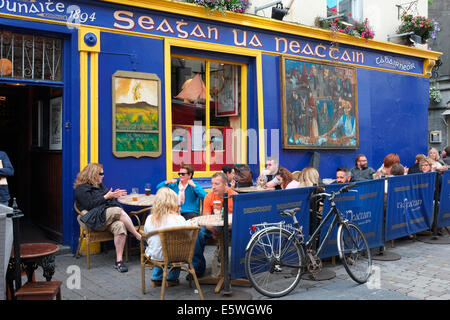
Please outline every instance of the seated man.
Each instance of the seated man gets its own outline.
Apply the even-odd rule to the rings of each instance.
[[[222,168],[222,173],[223,171],[226,175],[229,182],[230,187],[233,188],[235,187],[236,181],[234,180],[235,172],[234,167],[230,165],[224,165]]]
[[[356,156],[355,163],[355,167],[351,169],[350,174],[351,172],[351,181],[353,182],[373,179],[373,174],[377,172],[372,168],[367,166],[367,159],[365,155],[363,154],[359,154]]]
[[[203,208],[203,214],[208,215],[213,214],[213,202],[219,200],[223,207],[223,196],[226,191],[228,194],[228,213],[232,213],[233,209],[233,204],[232,195],[237,193],[228,187],[228,181],[226,175],[222,172],[218,172],[213,175],[211,180],[212,182],[211,192],[208,193],[204,199]],[[206,227],[202,226],[198,234],[194,251],[193,262],[193,266],[198,277],[203,276],[206,266],[206,262],[203,253],[204,253],[205,239],[208,238],[212,238],[216,239],[220,234],[219,229],[207,226]]]
[[[349,169],[346,167],[338,167],[336,171],[336,183],[347,183],[349,182],[351,177]]]
[[[266,169],[262,171],[258,179],[258,181],[262,180],[266,181],[266,186],[269,188],[281,189],[280,183],[279,182],[276,177],[276,175],[280,168],[278,160],[274,157],[268,157],[266,161]]]

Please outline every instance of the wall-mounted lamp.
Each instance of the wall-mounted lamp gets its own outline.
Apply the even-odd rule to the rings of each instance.
[[[284,8],[281,0],[279,0],[264,5],[259,7],[255,7],[255,14],[259,11],[267,8],[272,7],[272,11],[271,16],[272,19],[281,20],[283,20],[284,16],[289,12],[291,6],[294,1],[295,0],[291,0],[290,5],[289,3],[288,7]]]

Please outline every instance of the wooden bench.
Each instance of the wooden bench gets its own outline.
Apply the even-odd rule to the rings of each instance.
[[[62,281],[40,281],[38,282],[28,282],[15,293],[17,300],[53,300],[56,296],[56,300],[61,300],[61,288]]]

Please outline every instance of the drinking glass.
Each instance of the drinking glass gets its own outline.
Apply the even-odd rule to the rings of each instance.
[[[133,187],[132,190],[131,195],[132,193],[132,199],[133,201],[137,201],[138,200],[139,188],[135,187]]]
[[[151,185],[150,183],[146,183],[145,186],[145,195],[148,196],[150,195],[151,191]]]

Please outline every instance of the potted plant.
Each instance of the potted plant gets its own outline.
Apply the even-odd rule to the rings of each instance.
[[[440,30],[438,23],[434,20],[427,18],[423,16],[413,16],[412,14],[408,14],[404,12],[401,18],[401,23],[399,27],[398,32],[400,34],[412,32],[416,35],[421,37],[421,43],[424,44],[430,38],[436,39],[436,32]]]
[[[191,3],[205,7],[207,12],[208,13],[216,11],[221,11],[224,15],[226,10],[235,12],[242,13],[249,7],[249,0],[185,0],[186,2]]]

